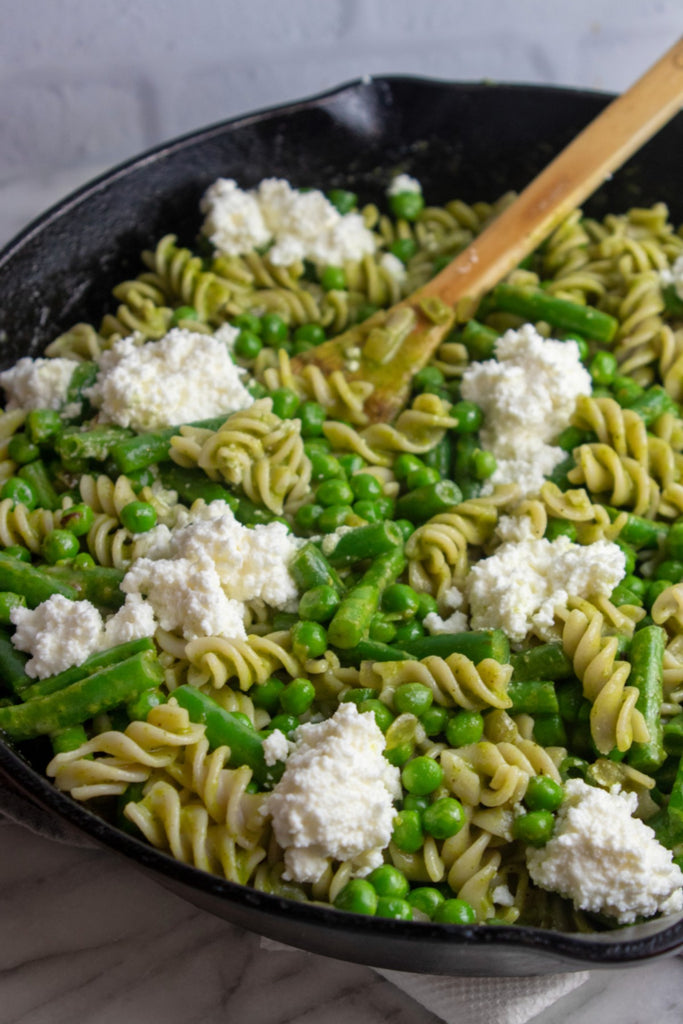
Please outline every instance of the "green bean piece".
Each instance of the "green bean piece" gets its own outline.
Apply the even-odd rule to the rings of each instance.
[[[22,695],[26,688],[32,684],[33,680],[25,673],[25,666],[29,656],[17,650],[12,643],[10,637],[4,630],[0,630],[0,680],[8,690],[17,695]]]
[[[510,662],[509,640],[501,629],[473,631],[449,634],[439,634],[431,636],[420,636],[400,642],[400,647],[415,659],[421,659],[433,655],[445,658],[454,653],[462,653],[476,664],[487,658],[492,658],[505,665]]]
[[[154,642],[148,637],[124,643],[92,654],[78,666],[73,666],[55,675],[47,677],[37,681],[33,681],[21,691],[22,699],[26,701],[43,697],[56,692],[104,668],[117,664],[145,651],[155,651]]]
[[[220,746],[228,746],[230,750],[229,764],[233,767],[244,765],[250,767],[257,782],[267,788],[272,787],[278,780],[285,766],[279,762],[272,766],[266,765],[263,750],[263,739],[251,728],[246,726],[232,713],[226,711],[211,698],[205,695],[190,684],[184,684],[173,691],[173,696],[187,711],[191,721],[206,725],[206,737],[212,750]]]
[[[72,565],[53,565],[41,567],[43,574],[51,584],[66,588],[55,591],[77,600],[88,600],[100,608],[117,610],[125,601],[125,595],[119,587],[125,573],[120,569],[95,565],[83,568]],[[2,558],[0,554],[0,581],[2,577]]]
[[[567,746],[567,734],[565,725],[562,719],[558,713],[552,713],[548,714],[538,714],[535,719],[533,730],[533,737],[536,742],[543,746],[549,746],[554,747]]]
[[[658,522],[630,513],[626,513],[626,520],[619,534],[619,538],[637,549],[644,548],[655,548],[665,541],[669,532],[669,527],[664,523]],[[612,521],[623,514],[624,510],[605,506],[607,513]]]
[[[668,754],[677,755],[683,754],[683,714],[678,714],[666,722],[663,726],[663,741],[665,750]]]
[[[43,460],[38,459],[20,467],[17,475],[30,484],[35,496],[37,507],[55,511],[61,506],[61,500],[54,488]]]
[[[299,550],[289,566],[289,571],[300,592],[305,592],[320,586],[329,586],[338,591],[342,591],[344,587],[340,577],[326,557],[313,542],[308,542]]]
[[[15,593],[10,591],[0,591],[0,624],[7,625],[11,625],[11,620],[10,616],[13,609],[26,606],[26,600],[24,595]]]
[[[86,722],[98,714],[112,709],[131,700],[144,690],[157,686],[164,680],[163,670],[154,651],[145,651],[114,665],[101,669],[55,693],[16,705],[0,709],[0,729],[13,739],[20,741],[51,733]]]
[[[562,646],[557,643],[549,643],[540,645],[523,652],[512,654],[510,660],[513,666],[513,680],[520,681],[549,680],[556,681],[570,678],[573,674],[573,667],[570,659],[564,652]]]
[[[26,431],[33,442],[37,444],[44,444],[57,435],[63,429],[63,422],[58,412],[51,410],[43,410],[38,409],[29,411],[26,421]]]
[[[98,364],[92,361],[82,361],[74,369],[69,384],[66,395],[66,405],[83,400],[83,391],[94,384],[98,374]]]
[[[523,681],[513,680],[508,685],[507,692],[512,701],[510,713],[514,714],[525,713],[533,715],[538,714],[551,714],[559,712],[558,698],[553,681]]]
[[[343,534],[337,542],[334,549],[327,555],[331,564],[343,566],[348,565],[381,555],[403,545],[403,535],[399,527],[392,520],[357,527]]]
[[[362,639],[350,650],[340,650],[338,654],[343,665],[359,666],[364,661],[376,661],[380,662],[406,660],[411,660],[412,656],[402,649],[383,642],[370,639]]]
[[[619,324],[617,319],[590,306],[585,306],[553,296],[542,290],[530,287],[518,287],[507,284],[500,284],[493,289],[493,300],[499,309],[513,313],[531,322],[543,320],[555,327],[577,332],[589,338],[605,343],[611,342],[615,337]]]
[[[87,431],[82,431],[77,428],[69,428],[63,431],[57,438],[55,445],[56,452],[64,461],[69,462],[75,459],[91,459],[97,461],[104,461],[109,455],[113,448],[124,440],[135,436],[133,431],[127,428],[111,425],[94,427]]]
[[[390,584],[392,584],[405,568],[406,560],[402,550],[397,548],[376,557],[363,575],[360,582],[363,585],[377,586],[382,593]]]
[[[446,511],[462,501],[462,490],[453,480],[445,479],[415,489],[399,497],[396,503],[396,514],[398,518],[405,518],[413,522],[423,522],[435,515]]]
[[[39,568],[0,553],[0,589],[23,595],[29,608],[33,608],[55,594],[60,594],[72,600],[78,599],[79,595],[74,586],[47,572],[57,567],[49,567]]]
[[[113,447],[110,453],[120,473],[126,474],[141,469],[158,462],[163,462],[169,459],[171,446],[170,439],[181,432],[181,425],[137,435],[126,440],[121,441]],[[231,414],[228,410],[224,415],[194,422],[188,425],[212,430],[217,430]]]
[[[423,461],[428,468],[434,468],[438,473],[440,478],[446,478],[450,476],[450,468],[453,455],[453,443],[450,435],[447,432],[442,439],[430,450],[423,455]]]
[[[75,750],[87,742],[88,737],[84,727],[81,724],[64,728],[50,734],[50,740],[54,754],[65,753]]]
[[[190,505],[198,499],[204,500],[207,504],[215,500],[224,500],[235,513],[240,500],[225,487],[207,477],[203,470],[181,467],[174,464],[164,464],[160,470],[160,479],[165,488],[176,491],[180,500],[186,504]]]
[[[354,648],[366,637],[372,617],[378,609],[380,597],[380,590],[378,586],[370,584],[359,584],[346,594],[331,621],[328,630],[328,640],[331,645],[345,649]]]
[[[631,642],[630,651],[631,671],[628,681],[629,685],[636,686],[639,692],[635,707],[643,714],[650,738],[644,743],[637,742],[632,744],[625,757],[631,766],[649,774],[662,764],[666,756],[664,745],[660,710],[663,698],[663,660],[666,643],[666,633],[660,626],[652,625],[636,631]]]

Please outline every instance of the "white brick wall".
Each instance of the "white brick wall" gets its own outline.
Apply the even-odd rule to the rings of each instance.
[[[20,211],[30,183],[85,178],[160,141],[233,115],[314,93],[367,73],[405,73],[444,78],[545,82],[621,91],[683,32],[683,0],[441,0],[20,0],[0,0],[0,185]]]

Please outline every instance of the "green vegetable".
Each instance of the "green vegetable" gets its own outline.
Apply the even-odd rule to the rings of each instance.
[[[635,707],[643,714],[650,738],[645,743],[633,743],[627,753],[628,763],[639,770],[648,773],[655,771],[665,760],[666,753],[664,748],[661,715],[660,711],[663,698],[663,660],[666,643],[666,633],[660,626],[652,625],[636,631],[631,642],[630,652],[631,670],[628,681],[629,685],[636,686],[639,692]]]
[[[546,321],[553,326],[567,329],[604,343],[610,343],[615,337],[619,324],[617,319],[592,307],[580,305],[571,301],[555,297],[540,289],[500,284],[493,289],[493,301],[498,308],[515,314],[528,321]]]

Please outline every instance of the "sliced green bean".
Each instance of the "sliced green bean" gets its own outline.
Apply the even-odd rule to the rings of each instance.
[[[559,710],[558,698],[553,681],[511,681],[508,685],[507,692],[512,701],[510,713],[525,713],[533,715],[540,714],[557,714]]]
[[[55,594],[60,594],[72,600],[78,599],[79,594],[75,587],[50,571],[57,567],[49,567],[39,568],[0,553],[0,590],[8,590],[23,595],[29,608],[33,608]]]
[[[18,651],[13,645],[9,635],[4,630],[0,630],[0,679],[7,689],[18,696],[34,681],[25,673],[25,666],[29,656],[23,652]]]
[[[125,602],[125,595],[119,588],[125,572],[117,568],[94,565],[82,569],[71,565],[42,566],[42,571],[48,581],[66,589],[57,591],[78,600],[88,600],[102,609],[117,609]]]
[[[359,584],[351,589],[345,596],[340,606],[333,617],[328,628],[328,641],[333,646],[345,649],[352,648],[359,644],[367,635],[372,617],[378,609],[380,597],[380,587],[369,584]]]
[[[522,287],[505,284],[500,284],[493,289],[493,300],[498,308],[515,314],[529,321],[545,321],[553,326],[576,332],[607,344],[614,339],[619,325],[618,320],[610,315],[591,307],[558,298],[540,289],[529,287]]]
[[[537,646],[526,651],[512,654],[510,660],[513,666],[513,679],[518,681],[539,680],[550,680],[555,681],[571,678],[573,674],[572,662],[559,643],[550,643]]]
[[[338,574],[326,557],[314,543],[308,542],[299,550],[289,566],[289,571],[300,592],[305,592],[319,586],[330,586],[339,591],[343,591],[343,584]]]
[[[358,527],[341,535],[334,548],[327,556],[332,564],[341,566],[348,565],[378,556],[394,549],[398,546],[403,547],[403,534],[400,528],[391,520]]]
[[[117,664],[104,668],[81,680],[55,693],[20,704],[0,709],[0,729],[13,739],[20,741],[54,733],[62,729],[82,724],[96,715],[114,708],[130,700],[142,691],[159,685],[164,679],[163,669],[154,652],[145,651]]]
[[[661,717],[661,706],[663,698],[663,660],[666,643],[666,633],[660,626],[652,625],[636,631],[631,641],[630,652],[631,670],[628,681],[629,685],[636,686],[639,692],[635,707],[643,714],[650,738],[645,742],[637,742],[632,744],[626,755],[626,759],[632,767],[644,772],[651,772],[662,764],[666,756],[664,747]]]
[[[462,501],[462,491],[455,482],[449,479],[445,479],[419,487],[399,497],[396,503],[396,518],[404,518],[416,523],[420,523],[457,505]]]
[[[121,441],[112,448],[111,455],[120,472],[126,474],[141,469],[158,462],[164,462],[170,458],[171,438],[181,433],[181,424],[157,431],[140,434],[127,440]],[[224,415],[194,422],[188,425],[216,431],[231,414],[227,411]]]
[[[61,504],[61,500],[54,488],[43,460],[37,459],[20,467],[17,474],[22,479],[28,482],[31,486],[35,495],[37,507],[50,510],[57,510]]]
[[[417,660],[433,655],[445,658],[454,653],[463,654],[476,664],[487,658],[492,658],[503,664],[509,663],[510,659],[509,641],[504,632],[498,628],[493,630],[471,631],[449,634],[439,634],[431,636],[423,636],[401,642],[401,648]]]
[[[155,651],[154,642],[149,638],[143,638],[123,643],[91,655],[80,665],[71,667],[58,674],[44,678],[21,690],[22,699],[26,701],[46,696],[63,689],[103,668],[122,662],[136,654],[146,651]]]
[[[207,504],[215,500],[223,500],[232,508],[233,512],[237,512],[239,500],[235,495],[224,486],[206,476],[203,470],[181,467],[174,464],[165,464],[160,471],[160,477],[164,487],[176,491],[180,500],[190,506],[197,499],[204,500]]]
[[[76,459],[91,459],[97,461],[103,461],[107,458],[114,447],[125,439],[135,436],[132,430],[114,425],[95,427],[84,432],[76,428],[66,429],[56,438],[55,449],[58,455],[68,463]]]
[[[663,522],[657,522],[637,515],[633,513],[625,513],[621,509],[605,506],[607,513],[612,521],[625,514],[626,518],[623,526],[619,533],[619,538],[636,548],[655,548],[666,539],[670,528]]]

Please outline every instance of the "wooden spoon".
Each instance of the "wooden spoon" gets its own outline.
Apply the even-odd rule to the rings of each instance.
[[[475,310],[477,301],[520,263],[569,214],[665,124],[683,106],[683,36],[633,86],[617,98],[566,147],[482,233],[429,282],[389,310],[382,311],[342,334],[292,359],[293,371],[300,372],[306,364],[318,366],[325,376],[340,370],[349,381],[371,381],[375,388],[363,406],[369,422],[392,420],[406,403],[413,375],[423,367],[454,325],[456,304],[466,319]],[[467,298],[469,313],[459,306]]]

